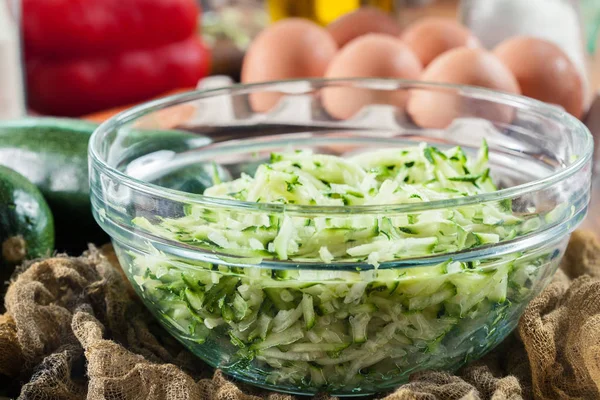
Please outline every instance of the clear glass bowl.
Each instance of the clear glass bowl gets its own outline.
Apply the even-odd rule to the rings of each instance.
[[[527,303],[547,285],[558,266],[571,233],[584,217],[588,208],[593,145],[591,135],[579,121],[559,109],[533,100],[475,88],[380,79],[280,81],[186,93],[151,102],[120,114],[100,126],[90,141],[90,174],[93,211],[99,224],[111,236],[124,270],[145,305],[173,336],[201,359],[236,378],[258,386],[291,393],[308,394],[325,391],[339,395],[361,395],[390,389],[406,381],[412,372],[427,369],[455,370],[470,360],[477,359],[501,342],[515,327]],[[500,191],[439,201],[365,206],[312,206],[254,203],[203,196],[203,190],[217,179],[238,178],[242,172],[250,174],[274,152],[295,149],[311,149],[318,153],[341,155],[370,149],[399,148],[425,142],[444,149],[460,145],[468,155],[476,152],[484,139],[488,142],[490,170]],[[347,228],[349,221],[391,222],[392,229],[437,215],[467,214],[476,207],[493,213],[500,208],[522,221],[517,234],[497,243],[475,243],[468,249],[451,253],[435,251],[421,258],[399,251],[397,259],[381,262],[377,268],[363,259],[336,255],[328,264],[313,257],[287,260],[257,255],[249,249],[228,250],[216,236],[206,241],[156,228],[161,221],[178,220],[201,231],[227,225],[227,234],[278,238],[287,220],[304,225],[326,223],[336,228],[336,235],[314,236],[311,240],[336,247],[338,238],[360,234]],[[409,106],[420,95],[446,104],[446,108]],[[428,117],[445,117],[443,127],[426,128]],[[508,222],[490,219],[484,211],[481,223],[501,225]],[[236,229],[230,228],[243,220],[256,222]],[[260,97],[267,94],[272,97],[267,108]],[[329,90],[337,101],[327,100]]]

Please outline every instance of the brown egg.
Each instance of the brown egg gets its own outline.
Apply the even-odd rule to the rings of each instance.
[[[336,53],[337,45],[331,36],[325,29],[310,21],[297,18],[289,18],[276,23],[266,29],[254,39],[247,52],[243,61],[241,76],[242,83],[249,83],[298,78],[322,77],[330,61]],[[253,109],[258,112],[265,112],[272,108],[282,95],[278,93],[258,93],[251,95],[250,99]]]
[[[433,61],[425,70],[421,76],[421,80],[426,81],[477,86],[515,94],[520,94],[519,86],[513,74],[494,54],[482,49],[476,49],[463,47],[448,51]],[[513,116],[512,109],[507,106],[499,105],[483,100],[461,98],[453,89],[427,90],[414,89],[411,93],[407,106],[408,113],[416,124],[425,128],[446,128],[456,117],[480,117],[499,123],[507,123],[511,121]]]
[[[331,78],[367,77],[417,79],[422,71],[421,63],[411,50],[397,38],[382,34],[367,34],[354,40],[339,51],[328,67],[325,76]],[[371,104],[390,104],[404,109],[408,93],[404,91],[395,91],[353,88],[329,88],[323,90],[323,104],[326,110],[333,116],[340,119],[345,119],[350,117],[360,110],[363,106]]]
[[[437,57],[443,53],[454,48],[461,47],[480,47],[480,42],[467,28],[455,21],[450,19],[438,17],[427,17],[419,20],[408,26],[401,35],[401,39],[414,51],[425,67]]]
[[[542,101],[562,106],[566,111],[579,118],[583,114],[584,100],[584,89],[582,77],[567,55],[556,45],[545,40],[531,37],[522,36],[508,39],[495,48],[494,52],[513,73],[519,83],[523,95]]]
[[[344,15],[340,17],[327,26],[327,29],[337,43],[340,48],[352,40],[360,36],[370,33],[378,33],[396,36],[400,35],[400,28],[397,20],[380,10],[372,7],[363,7],[356,11]]]

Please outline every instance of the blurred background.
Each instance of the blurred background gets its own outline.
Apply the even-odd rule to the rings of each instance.
[[[133,0],[125,3],[114,0],[63,0],[50,2],[43,0],[0,0],[0,117],[7,118],[29,113],[60,116],[83,116],[100,113],[150,99],[175,90],[194,88],[199,80],[208,75],[227,75],[239,81],[244,54],[256,36],[274,23],[290,17],[302,17],[324,27],[362,7],[376,9],[394,18],[400,33],[417,20],[433,16],[458,21],[468,28],[486,48],[492,49],[508,37],[526,34],[554,42],[566,53],[582,75],[588,92],[586,100],[591,104],[592,94],[600,85],[600,68],[596,48],[600,24],[600,1],[591,0],[432,0]],[[362,34],[379,28],[367,26]]]

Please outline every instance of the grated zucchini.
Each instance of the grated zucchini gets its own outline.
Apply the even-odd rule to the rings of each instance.
[[[233,349],[225,350],[268,372],[264,382],[310,386],[311,390],[351,387],[366,382],[405,376],[414,368],[433,368],[461,360],[476,350],[468,339],[485,327],[487,338],[504,331],[505,317],[527,299],[541,267],[553,259],[549,254],[531,256],[516,254],[487,261],[456,262],[450,259],[443,264],[423,267],[379,269],[381,263],[394,260],[444,254],[514,239],[543,224],[536,215],[516,216],[510,202],[501,201],[496,204],[477,204],[448,209],[429,210],[403,215],[375,215],[357,214],[303,217],[290,214],[271,214],[211,209],[189,204],[183,216],[153,223],[143,218],[135,218],[134,224],[157,235],[207,249],[261,259],[322,262],[321,270],[281,269],[189,263],[151,248],[146,255],[132,254],[132,275],[142,295],[159,309],[162,317],[189,339],[201,344],[213,335],[213,341],[227,337]],[[301,151],[272,154],[270,163],[260,165],[253,176],[243,174],[239,179],[219,183],[204,191],[208,196],[266,203],[328,206],[402,204],[459,198],[497,190],[488,169],[488,150],[485,142],[476,158],[470,159],[460,147],[444,151],[425,145],[400,149],[385,149],[344,158]],[[373,265],[370,270],[354,271],[336,269],[335,262],[361,262]]]

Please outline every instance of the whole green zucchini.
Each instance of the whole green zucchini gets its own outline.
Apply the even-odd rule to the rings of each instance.
[[[0,261],[2,268],[0,274],[1,278],[7,278],[8,271],[13,269],[6,267],[16,265],[27,259],[31,259],[50,255],[54,250],[54,227],[53,216],[44,198],[36,186],[21,174],[3,166],[0,166],[0,242],[1,246]]]
[[[0,164],[19,172],[37,186],[45,198],[54,216],[56,235],[56,248],[60,251],[78,253],[87,248],[88,243],[102,244],[108,241],[108,237],[97,224],[92,215],[89,194],[88,161],[88,142],[97,124],[82,120],[63,118],[24,118],[24,119],[0,122]],[[151,130],[142,129],[128,132],[127,140],[120,144],[135,150],[132,154],[145,154],[158,150],[165,149],[180,151],[207,143],[210,140],[200,135],[178,130]]]
[[[29,118],[0,123],[0,164],[19,172],[37,186],[45,198],[53,213],[55,222],[57,248],[61,251],[80,251],[89,242],[107,242],[107,238],[92,217],[89,196],[87,149],[89,139],[97,124],[78,120],[46,118]]]

